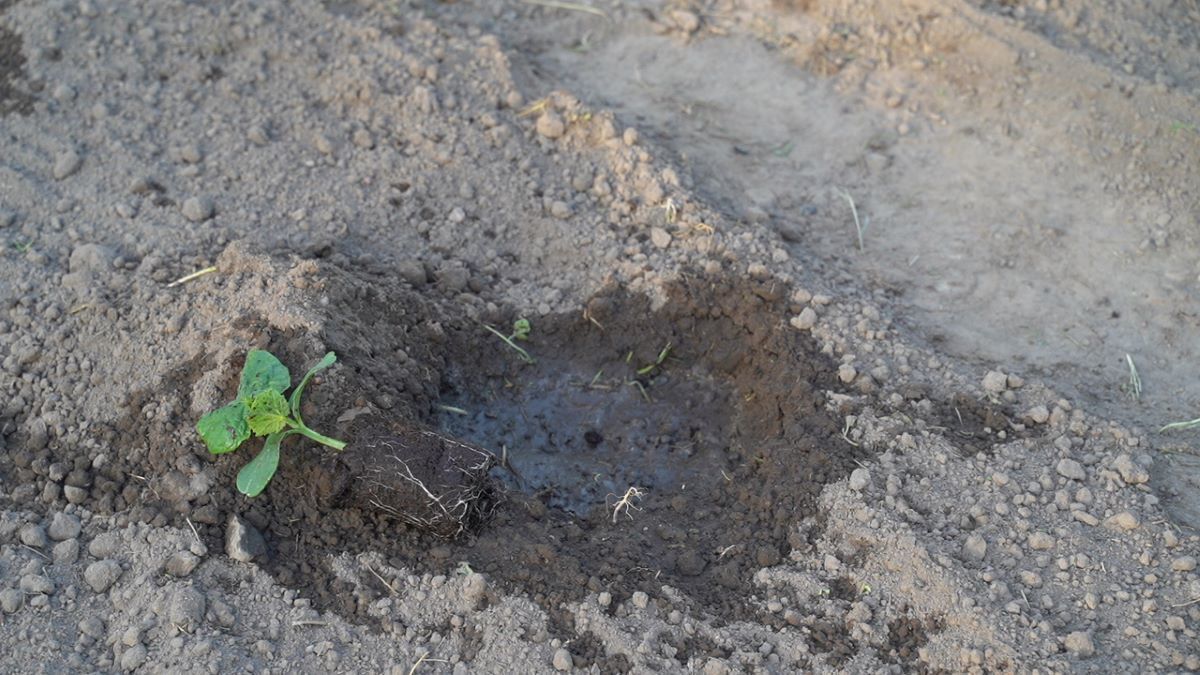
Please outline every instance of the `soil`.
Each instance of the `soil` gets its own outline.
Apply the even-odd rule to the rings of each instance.
[[[0,617],[5,672],[482,672],[1179,672],[1200,670],[1200,471],[1195,432],[1156,433],[1164,423],[1196,417],[1197,254],[1200,9],[1188,2],[1153,8],[1116,3],[833,0],[603,3],[263,2],[0,2]],[[212,457],[194,433],[198,417],[233,398],[246,351],[268,348],[298,373],[330,350],[339,360],[306,388],[303,419],[318,431],[350,442],[345,452],[288,439],[275,480],[253,500],[238,494],[233,479],[258,446]]]

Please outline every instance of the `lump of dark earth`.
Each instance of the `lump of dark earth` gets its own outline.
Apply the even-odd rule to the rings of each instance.
[[[369,420],[347,448],[338,457],[334,480],[338,486],[331,495],[342,498],[360,508],[381,511],[419,529],[444,537],[454,537],[482,523],[494,512],[497,496],[488,473],[496,464],[496,457],[490,452],[448,437],[428,429]]]

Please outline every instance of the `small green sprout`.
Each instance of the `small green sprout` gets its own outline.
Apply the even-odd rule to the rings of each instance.
[[[524,349],[515,343],[516,340],[527,341],[532,328],[529,320],[522,318],[514,321],[512,334],[507,336],[490,325],[484,324],[486,329],[497,336],[520,355],[521,359],[527,363],[532,364],[536,363],[535,359]]]
[[[655,362],[652,364],[647,365],[637,370],[637,374],[640,376],[649,374],[661,366],[668,357],[672,348],[672,344],[669,341],[664,348],[660,352]]]
[[[248,352],[241,376],[236,400],[202,417],[196,425],[197,431],[212,454],[224,454],[237,450],[251,435],[267,437],[263,447],[256,457],[242,468],[237,477],[237,489],[250,498],[260,494],[277,471],[281,441],[291,435],[300,434],[336,450],[343,450],[347,443],[315,432],[303,422],[300,409],[302,393],[315,374],[333,365],[336,361],[335,353],[329,352],[308,371],[288,398],[283,394],[291,385],[290,371],[273,354],[263,350],[253,349]]]

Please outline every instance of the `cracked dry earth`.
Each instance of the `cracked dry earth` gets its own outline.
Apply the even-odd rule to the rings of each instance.
[[[1200,464],[1195,431],[1158,433],[1163,424],[1197,416],[1197,197],[1200,7],[1069,0],[720,0],[578,4],[513,2],[0,0],[0,653],[3,672],[774,673],[811,672],[1184,672],[1200,670]],[[233,479],[249,452],[210,457],[193,430],[198,417],[231,397],[247,349],[269,348],[298,373],[332,349],[340,358],[306,390],[306,421],[352,443],[345,455],[289,440],[273,483],[254,500],[237,493]],[[381,497],[397,471],[452,446],[497,457],[468,532],[453,539],[420,527],[421,500]],[[531,321],[527,361],[495,336],[521,317]]]

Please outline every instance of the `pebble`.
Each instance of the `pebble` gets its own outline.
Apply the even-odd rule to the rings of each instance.
[[[871,484],[871,475],[868,469],[859,467],[855,469],[851,474],[848,481],[848,485],[850,489],[859,493]]]
[[[19,586],[21,591],[31,594],[41,594],[48,595],[53,594],[55,590],[55,586],[53,581],[44,575],[27,574],[20,579]]]
[[[1182,556],[1173,560],[1171,564],[1172,571],[1189,572],[1197,568],[1197,561],[1195,557],[1191,556]]]
[[[1045,405],[1040,405],[1032,407],[1026,412],[1025,417],[1037,424],[1044,424],[1050,419],[1050,413],[1048,409]]]
[[[702,555],[698,552],[694,550],[687,550],[680,554],[676,561],[676,570],[680,575],[692,577],[700,575],[704,570],[707,564]]]
[[[789,322],[791,326],[799,330],[810,330],[816,325],[817,319],[817,313],[810,307],[805,307],[799,314],[791,318]]]
[[[612,600],[612,596],[610,592],[604,591],[598,594],[597,599],[598,604],[602,607],[607,607],[611,605]]]
[[[1008,386],[1008,375],[1000,371],[989,371],[984,377],[982,381],[982,387],[987,393],[998,394],[1004,392]]]
[[[166,562],[164,567],[167,572],[173,576],[178,577],[185,577],[191,574],[200,562],[200,558],[189,551],[180,551],[171,556]]]
[[[559,671],[565,672],[571,670],[573,666],[573,660],[569,651],[564,648],[559,648],[553,655],[552,663],[554,668]]]
[[[20,529],[19,538],[21,543],[32,548],[41,549],[46,547],[49,544],[45,530],[39,525],[32,524],[28,524]]]
[[[0,609],[9,614],[14,613],[23,607],[24,595],[19,589],[7,589],[0,592]]]
[[[641,591],[637,591],[632,594],[631,600],[634,606],[640,609],[644,609],[648,606],[649,598],[645,592]]]
[[[703,670],[703,675],[729,675],[731,671],[728,665],[716,658],[710,658],[705,664]]]
[[[1122,454],[1113,461],[1113,468],[1117,470],[1124,482],[1131,485],[1139,484],[1143,484],[1149,481],[1150,477],[1148,472],[1142,467],[1134,462],[1130,456],[1126,454]]]
[[[98,559],[107,558],[115,554],[120,545],[119,536],[114,532],[106,532],[97,536],[89,543],[88,550],[91,555]]]
[[[1086,472],[1083,466],[1077,461],[1063,457],[1058,463],[1056,467],[1057,474],[1069,479],[1080,481],[1086,480]]]
[[[1131,531],[1135,529],[1140,525],[1140,521],[1137,516],[1128,511],[1123,511],[1108,518],[1104,521],[1104,526],[1110,530],[1121,531]]]
[[[1095,652],[1095,648],[1091,637],[1088,633],[1081,631],[1077,631],[1069,634],[1064,640],[1064,645],[1071,654],[1079,658],[1090,658]]]
[[[215,209],[213,201],[209,197],[202,196],[198,197],[190,197],[183,202],[181,209],[183,216],[193,222],[200,222],[208,220],[214,215]]]
[[[52,169],[54,178],[58,180],[62,180],[72,175],[78,171],[82,164],[82,158],[79,153],[72,149],[58,155],[55,161]]]
[[[1051,536],[1043,532],[1034,532],[1029,536],[1028,541],[1029,547],[1035,550],[1048,550],[1054,547],[1055,543],[1055,539]]]
[[[52,550],[52,558],[56,563],[67,564],[73,563],[79,558],[80,546],[78,539],[67,539],[55,545]]]
[[[555,201],[550,204],[550,214],[561,221],[571,217],[571,206],[563,201]]]
[[[964,559],[978,562],[983,560],[986,554],[987,548],[987,541],[980,534],[972,534],[968,536],[963,545],[962,551]]]
[[[82,528],[78,517],[60,512],[55,514],[48,529],[48,534],[51,539],[55,541],[63,541],[77,537],[80,533]]]
[[[664,229],[660,227],[652,227],[650,234],[651,241],[656,248],[663,249],[668,248],[672,240],[671,235]]]
[[[88,585],[97,593],[104,593],[120,578],[122,571],[120,564],[114,560],[107,559],[95,562],[89,565],[84,572],[84,578]]]
[[[853,365],[847,364],[841,364],[838,369],[838,377],[841,382],[848,384],[854,381],[858,374],[856,369]]]
[[[548,110],[539,117],[536,124],[536,129],[539,134],[550,139],[557,139],[564,135],[566,127],[565,123],[561,117],[556,112]]]
[[[143,645],[139,644],[130,648],[123,653],[120,660],[121,669],[127,672],[132,672],[144,664],[147,657],[147,648]]]
[[[106,627],[105,622],[100,617],[90,617],[82,619],[79,623],[78,627],[81,633],[89,637],[96,639],[105,635]]]
[[[260,532],[235,514],[230,517],[226,532],[226,552],[229,557],[240,562],[251,562],[254,558],[266,555],[266,544]]]
[[[182,628],[189,630],[199,626],[204,617],[207,603],[205,597],[195,588],[189,586],[181,589],[172,598],[168,614],[170,622]]]
[[[679,29],[688,34],[695,33],[700,27],[700,19],[698,15],[691,11],[679,9],[672,12],[672,18],[674,22]]]

